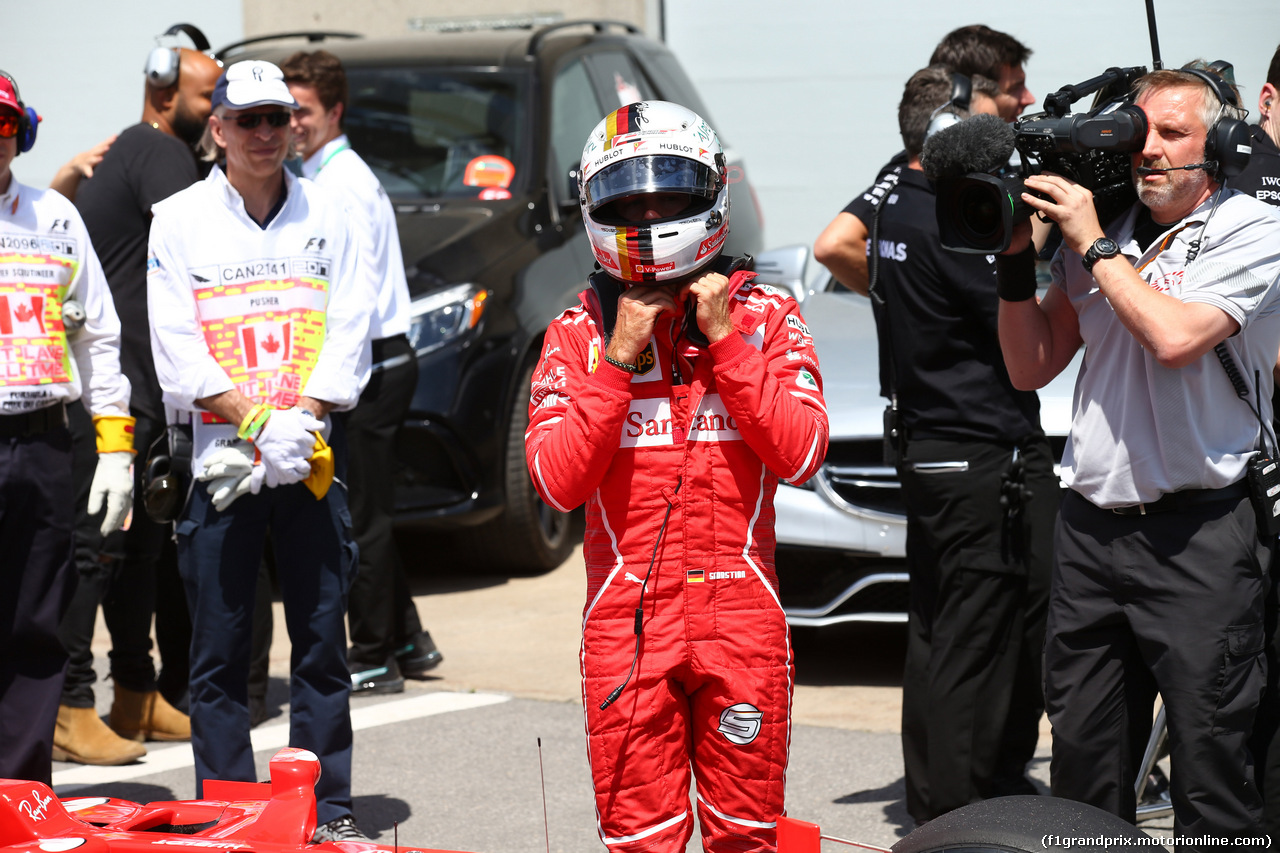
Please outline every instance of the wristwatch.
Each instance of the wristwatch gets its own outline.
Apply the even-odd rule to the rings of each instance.
[[[1120,253],[1120,247],[1113,239],[1104,236],[1094,242],[1082,257],[1082,264],[1086,270],[1090,272],[1097,261],[1101,259],[1114,257]]]

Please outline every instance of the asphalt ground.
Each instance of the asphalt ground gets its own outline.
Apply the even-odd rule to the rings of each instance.
[[[356,818],[366,834],[384,843],[488,853],[599,853],[579,691],[578,641],[585,584],[580,552],[552,572],[531,578],[477,573],[416,542],[406,548],[418,610],[445,658],[426,680],[409,682],[403,695],[351,698],[355,735],[353,789]],[[911,821],[905,810],[898,722],[904,637],[902,626],[882,625],[797,630],[793,636],[797,673],[786,809],[791,816],[820,824],[824,834],[888,847],[909,831]],[[113,769],[54,763],[54,787],[59,796],[105,795],[142,802],[195,798],[189,745],[151,743],[144,762]],[[287,742],[288,646],[278,602],[268,699],[273,717],[253,732],[260,778],[266,779],[269,757]],[[1049,741],[1047,725],[1029,775],[1047,793]],[[94,646],[96,664],[102,673],[109,641],[100,619]],[[104,677],[98,684],[98,710],[105,716],[110,707],[111,685]],[[696,832],[688,849],[700,849]]]

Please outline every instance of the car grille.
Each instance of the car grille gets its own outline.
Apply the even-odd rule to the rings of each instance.
[[[900,486],[895,469],[883,464],[883,447],[880,439],[860,439],[856,440],[835,440],[830,443],[824,464],[818,475],[828,490],[848,506],[895,515],[905,515]]]
[[[905,570],[905,561],[899,558],[873,558],[821,549],[778,549],[776,560],[782,603],[789,623],[795,626],[820,626],[846,622],[905,622],[908,605],[908,576]]]

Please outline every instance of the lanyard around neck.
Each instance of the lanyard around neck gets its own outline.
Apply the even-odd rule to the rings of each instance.
[[[344,142],[328,154],[317,169],[315,174],[317,174],[338,154],[350,148],[349,142]]]

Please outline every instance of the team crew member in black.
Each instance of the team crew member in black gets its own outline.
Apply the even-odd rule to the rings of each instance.
[[[1251,141],[1252,151],[1246,168],[1239,175],[1226,182],[1230,187],[1252,195],[1261,201],[1274,205],[1280,205],[1280,46],[1270,60],[1266,82],[1262,87],[1258,101],[1259,123],[1251,128]]]
[[[1269,835],[1280,836],[1280,780],[1280,744],[1280,738],[1275,737],[1280,726],[1280,650],[1277,646],[1277,622],[1280,617],[1280,587],[1273,578],[1267,598],[1266,628],[1268,640],[1268,685],[1258,712],[1250,747],[1255,757],[1256,778],[1264,803],[1264,824]],[[1226,182],[1229,187],[1247,193],[1268,204],[1280,206],[1280,76],[1280,46],[1270,60],[1266,83],[1262,86],[1258,101],[1259,122],[1251,128],[1251,152],[1247,166],[1241,173]],[[1273,393],[1273,412],[1280,412],[1280,390]],[[1280,358],[1273,372],[1280,388]]]
[[[217,61],[197,51],[181,49],[177,58],[178,79],[160,87],[147,80],[141,121],[120,133],[88,180],[54,185],[75,201],[101,261],[118,312],[122,317],[121,366],[133,389],[129,411],[135,419],[135,445],[143,456],[135,466],[134,509],[130,528],[104,539],[86,506],[94,462],[94,429],[86,413],[76,406],[68,409],[74,449],[77,508],[76,553],[79,585],[58,632],[69,658],[54,740],[55,759],[112,766],[132,761],[147,753],[142,740],[185,740],[190,738],[190,720],[162,695],[151,655],[151,621],[155,612],[169,697],[177,703],[186,695],[190,626],[173,548],[165,549],[170,526],[153,522],[145,513],[142,478],[147,449],[164,430],[166,421],[152,356],[147,307],[147,249],[152,205],[191,185],[200,178],[192,145],[199,140],[211,110],[210,97],[222,69]],[[93,656],[90,646],[99,602],[111,635],[110,668],[115,693],[108,728],[95,712]],[[157,584],[171,591],[157,608]],[[159,564],[166,552],[170,562]]]
[[[907,559],[911,577],[907,659],[904,672],[903,743],[908,812],[921,823],[971,802],[1011,793],[1035,793],[1023,772],[1036,746],[1042,708],[1039,666],[1058,487],[1050,447],[1040,428],[1036,394],[1015,391],[1005,370],[996,332],[995,268],[991,258],[947,252],[939,246],[933,189],[917,160],[931,119],[951,107],[953,73],[943,66],[932,66],[912,75],[899,108],[899,124],[909,159],[845,209],[878,235],[877,272],[871,296],[879,335],[882,391],[897,397],[903,434],[897,465],[907,512]],[[978,77],[971,103],[973,110],[995,115],[994,87]]]

